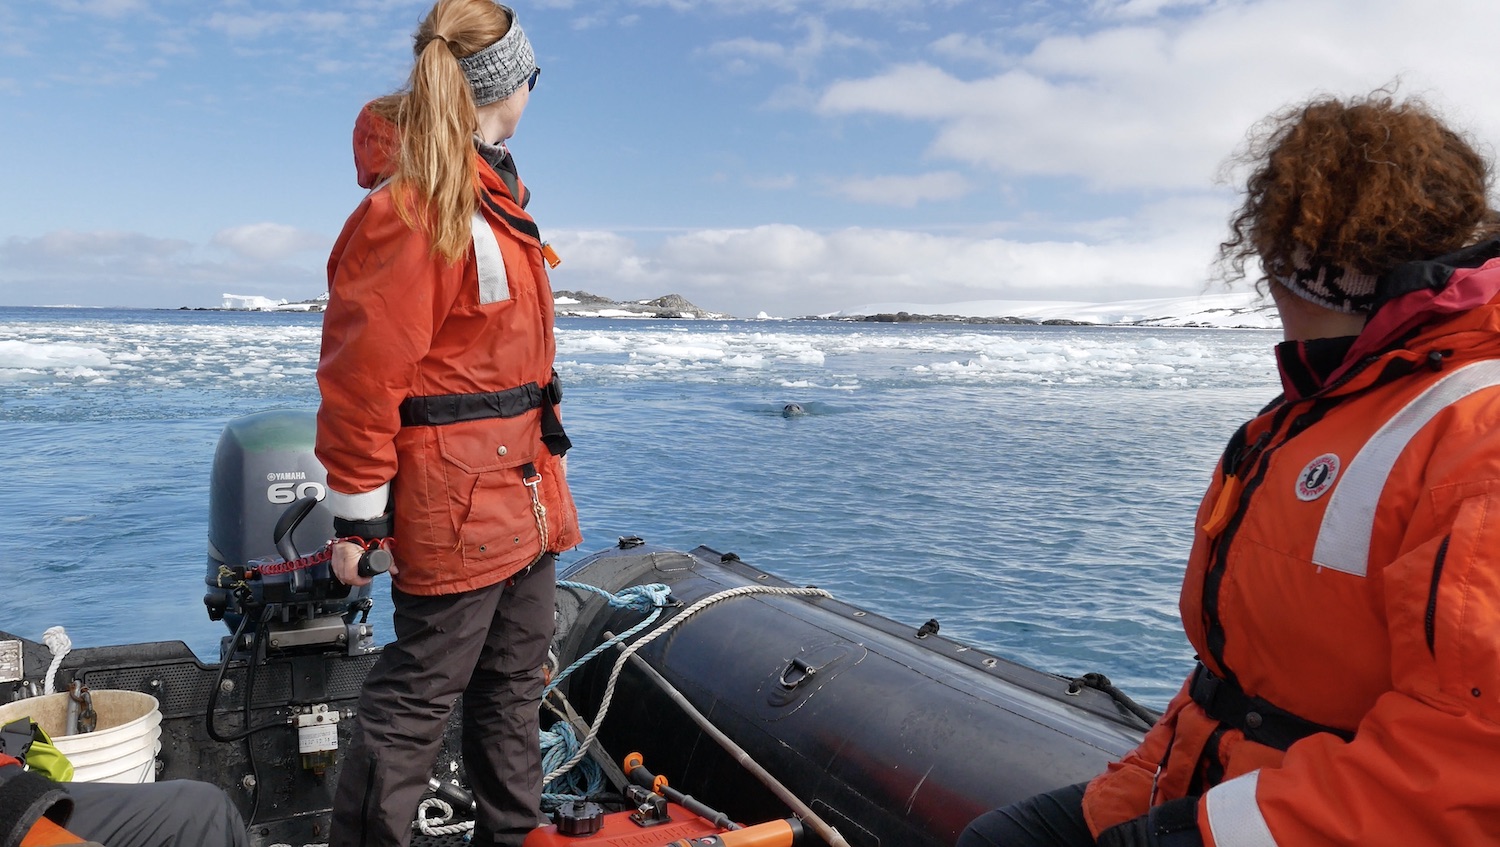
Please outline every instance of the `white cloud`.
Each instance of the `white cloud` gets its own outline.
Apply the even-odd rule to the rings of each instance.
[[[948,302],[1024,298],[1108,300],[1186,294],[1205,289],[1219,222],[1224,219],[1222,205],[1200,200],[1195,209],[1215,211],[1198,226],[1180,227],[1182,210],[1161,209],[1127,237],[1093,241],[1028,241],[883,229],[847,228],[825,233],[783,224],[743,229],[701,230],[676,235],[648,246],[609,232],[558,232],[552,237],[565,261],[553,275],[553,285],[624,299],[678,292],[702,307],[749,317],[762,310],[791,315],[820,313],[872,301]],[[1111,231],[1108,224],[1078,227],[1096,236]]]
[[[795,189],[801,182],[796,174],[788,174],[770,175],[752,174],[744,177],[744,184],[752,189],[771,191],[786,191]]]
[[[1129,19],[1152,18],[1161,15],[1164,11],[1182,8],[1196,8],[1208,5],[1212,0],[1099,0],[1095,7],[1102,17],[1110,18]]]
[[[204,23],[210,29],[219,31],[231,38],[250,40],[284,30],[330,32],[337,32],[350,26],[349,16],[340,12],[277,12],[255,11],[239,13],[216,12],[208,17]]]
[[[963,61],[977,62],[989,65],[1007,64],[1012,60],[1002,48],[970,33],[952,33],[936,40],[929,46],[934,54],[945,58]]]
[[[11,237],[0,241],[0,301],[18,306],[65,302],[81,305],[114,305],[164,307],[218,305],[223,290],[247,290],[277,298],[302,299],[318,295],[323,287],[321,268],[234,258],[226,262],[208,258],[199,246],[185,240],[154,237],[138,233],[118,231],[87,232],[60,230],[37,237]]]
[[[805,36],[794,45],[745,37],[718,42],[701,51],[703,55],[724,60],[731,71],[746,72],[764,64],[786,68],[802,75],[810,74],[817,62],[828,53],[853,50],[875,50],[875,45],[871,41],[828,29],[823,20],[813,17],[805,17],[797,21],[797,26],[805,30]]]
[[[1444,101],[1474,104],[1480,135],[1500,133],[1500,104],[1488,89],[1493,68],[1491,35],[1500,25],[1500,5],[1483,0],[1454,0],[1437,16],[1411,0],[1370,0],[1354,15],[1343,0],[1266,0],[1213,5],[1190,17],[1165,16],[1146,27],[1137,21],[1110,23],[1088,34],[1045,37],[1002,73],[967,79],[930,64],[905,64],[827,86],[818,109],[829,116],[872,114],[933,124],[929,154],[935,158],[988,168],[1007,174],[1076,176],[1095,188],[1197,189],[1209,183],[1217,164],[1237,146],[1249,126],[1276,107],[1320,91],[1345,94],[1366,92],[1400,76],[1408,93],[1441,92]],[[1100,10],[1112,18],[1191,4],[1154,2],[1114,4]],[[940,42],[961,48],[973,41]]]
[[[970,182],[958,172],[943,171],[917,175],[901,175],[847,178],[834,184],[834,192],[855,202],[911,207],[924,202],[955,199],[969,193]]]
[[[281,261],[302,252],[312,250],[326,251],[331,245],[328,238],[320,234],[282,224],[264,222],[224,229],[215,234],[212,239],[213,244],[226,248],[241,256],[257,261],[270,262]]]
[[[63,12],[114,19],[120,18],[126,15],[146,11],[146,6],[143,0],[52,0],[53,5]]]
[[[10,237],[0,247],[8,260],[7,266],[56,263],[84,266],[125,260],[135,266],[149,267],[190,250],[190,243],[182,240],[157,238],[136,233],[116,231],[82,232],[63,229],[34,238]]]

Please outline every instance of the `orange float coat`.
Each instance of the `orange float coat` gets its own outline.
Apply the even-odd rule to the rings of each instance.
[[[1500,609],[1500,266],[1494,259],[1474,268],[1424,267],[1442,288],[1415,290],[1381,307],[1321,388],[1289,392],[1244,426],[1230,443],[1201,506],[1179,608],[1189,640],[1211,672],[1235,681],[1243,692],[1332,731],[1306,735],[1283,750],[1247,739],[1244,729],[1223,725],[1189,696],[1191,678],[1138,748],[1089,784],[1083,807],[1094,835],[1168,800],[1197,795],[1199,831],[1208,847],[1297,847],[1388,844],[1415,847],[1495,843],[1500,831]],[[1305,349],[1284,343],[1282,356]],[[1473,264],[1500,252],[1491,246]]]
[[[329,295],[318,374],[322,400],[318,415],[316,454],[327,470],[335,514],[347,518],[370,518],[384,511],[385,486],[391,486],[398,588],[410,594],[433,595],[475,590],[506,579],[546,552],[567,550],[582,541],[562,462],[542,442],[543,407],[556,399],[546,398],[514,415],[515,408],[438,424],[403,424],[403,404],[424,400],[439,408],[456,400],[535,393],[550,384],[555,353],[553,300],[535,224],[522,207],[527,191],[512,174],[508,182],[475,152],[481,192],[475,242],[455,264],[433,256],[428,236],[403,224],[394,207],[392,191],[380,184],[394,171],[395,127],[366,107],[355,126],[354,143],[359,185],[374,189],[347,220],[328,261]],[[379,502],[368,514],[343,514],[340,504]],[[486,277],[476,248],[491,257]]]

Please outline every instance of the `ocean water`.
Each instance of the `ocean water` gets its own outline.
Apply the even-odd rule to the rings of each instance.
[[[1177,619],[1177,595],[1198,499],[1229,433],[1276,393],[1271,331],[777,322],[561,319],[557,369],[565,384],[564,416],[575,447],[568,466],[586,540],[565,562],[612,545],[623,534],[686,550],[704,543],[799,584],[817,584],[841,598],[915,627],[936,617],[942,634],[1052,672],[1103,672],[1140,701],[1160,708],[1179,685],[1192,656]],[[315,408],[320,315],[128,310],[0,308],[0,628],[34,638],[60,624],[80,646],[181,639],[207,660],[215,660],[224,625],[208,621],[202,606],[209,473],[216,442],[227,420],[271,408]],[[377,591],[376,631],[389,638],[389,599]],[[784,418],[786,403],[800,403],[806,414]]]

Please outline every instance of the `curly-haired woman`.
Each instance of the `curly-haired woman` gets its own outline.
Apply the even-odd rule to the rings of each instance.
[[[1062,845],[1121,847],[1278,847],[1481,844],[1500,838],[1500,784],[1492,773],[1500,752],[1500,260],[1487,193],[1491,176],[1485,158],[1423,105],[1379,91],[1357,99],[1320,98],[1273,116],[1261,126],[1243,160],[1253,170],[1220,255],[1228,277],[1239,278],[1254,259],[1281,316],[1285,340],[1275,348],[1284,392],[1230,438],[1200,509],[1180,603],[1185,630],[1201,661],[1141,745],[1097,778],[982,815],[962,834],[959,847]]]

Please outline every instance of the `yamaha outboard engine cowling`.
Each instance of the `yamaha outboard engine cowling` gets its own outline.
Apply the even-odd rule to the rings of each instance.
[[[341,617],[353,609],[368,609],[369,585],[348,590],[334,580],[328,563],[315,565],[303,571],[269,575],[243,582],[249,595],[236,596],[238,581],[228,571],[279,560],[272,530],[293,503],[308,496],[320,502],[291,532],[293,547],[303,555],[320,550],[333,536],[333,514],[321,503],[326,494],[326,472],[314,454],[315,414],[306,410],[273,410],[236,418],[226,425],[216,448],[210,484],[208,546],[205,601],[210,619],[224,619],[231,631],[240,626],[245,611],[279,603],[281,623],[300,623],[303,631],[309,629],[306,619]],[[257,620],[246,621],[245,632],[255,632]]]

